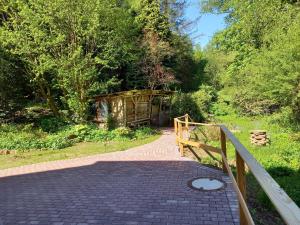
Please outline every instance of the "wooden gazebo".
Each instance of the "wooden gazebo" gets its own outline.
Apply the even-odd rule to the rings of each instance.
[[[116,126],[134,126],[144,124],[151,124],[161,126],[166,125],[170,122],[171,98],[173,91],[157,90],[133,90],[129,91],[126,91],[107,94],[96,96],[94,97],[95,101],[96,111],[95,121],[101,126],[105,125],[110,118]]]

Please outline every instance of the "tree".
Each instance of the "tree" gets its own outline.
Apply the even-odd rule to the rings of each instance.
[[[142,25],[142,30],[143,34],[141,42],[141,47],[145,50],[140,63],[142,71],[146,78],[149,88],[154,89],[158,87],[162,87],[167,88],[170,84],[174,83],[175,79],[173,73],[170,68],[167,67],[164,62],[168,60],[172,56],[173,52],[170,43],[171,32],[167,17],[163,14],[160,9],[160,5],[159,1],[155,0],[142,0],[141,3],[141,8],[139,14],[136,19],[138,23]]]
[[[96,92],[105,86],[100,84],[116,77],[111,73],[130,59],[132,42],[131,38],[134,31],[132,18],[125,9],[118,7],[117,1],[89,0],[63,1],[37,0],[28,1],[22,0],[20,1],[13,1],[5,3],[5,12],[8,16],[0,29],[0,39],[5,48],[9,49],[12,54],[22,58],[28,69],[28,75],[48,103],[53,112],[58,114],[57,101],[62,101],[72,114],[75,120],[81,121],[86,119],[88,103],[91,91]],[[54,99],[54,91],[60,92],[60,99]]]
[[[30,95],[31,89],[28,84],[28,81],[24,75],[25,72],[22,63],[17,59],[13,58],[10,54],[3,50],[0,45],[0,105],[0,115],[4,111],[9,112],[20,109],[20,108],[26,100],[26,96]]]
[[[276,1],[278,0],[258,1],[227,0],[225,1],[205,1],[203,6],[205,10],[212,12],[227,12],[227,28],[216,34],[210,44],[210,54],[213,58],[217,58],[223,55],[231,59],[223,67],[218,69],[221,84],[226,92],[232,96],[233,103],[245,113],[256,114],[272,112],[284,107],[290,107],[294,113],[294,118],[299,118],[299,97],[299,55],[300,47],[297,40],[300,40],[299,27],[299,7],[296,2],[292,1]]]

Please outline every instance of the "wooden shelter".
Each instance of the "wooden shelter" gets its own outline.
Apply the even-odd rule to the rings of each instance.
[[[170,123],[171,97],[174,92],[173,91],[155,90],[133,90],[129,91],[126,91],[96,96],[94,97],[95,101],[96,113],[95,120],[100,126],[104,126],[110,118],[116,126],[136,126],[142,124],[151,124],[161,126]]]

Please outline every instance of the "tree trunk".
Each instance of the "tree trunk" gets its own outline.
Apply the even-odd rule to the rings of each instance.
[[[47,100],[47,103],[49,107],[52,111],[55,116],[59,116],[59,112],[58,107],[57,107],[52,95],[51,94],[50,88],[48,87],[44,87],[44,86],[42,81],[38,81],[38,85],[41,93],[43,97]]]

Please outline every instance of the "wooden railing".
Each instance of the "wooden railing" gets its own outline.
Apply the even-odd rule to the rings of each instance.
[[[219,124],[209,124],[192,122],[188,114],[185,115],[180,117],[174,118],[174,126],[176,137],[176,142],[179,147],[181,156],[183,156],[184,147],[185,145],[204,149],[206,151],[210,151],[221,154],[222,160],[222,165],[223,171],[229,175],[232,180],[234,189],[236,191],[239,203],[240,219],[240,224],[243,225],[255,224],[253,220],[246,203],[246,173],[245,166],[247,165],[249,172],[250,170],[271,201],[286,224],[291,225],[300,225],[300,209],[290,198],[278,184],[262,166],[240,142],[231,132],[226,126]],[[191,141],[188,134],[185,138],[184,135],[190,133],[190,126],[212,126],[219,127],[220,131],[220,148],[214,147],[198,141]],[[227,152],[226,140],[229,140],[233,145],[235,149],[236,159],[236,179],[234,176],[227,159],[226,150]]]

